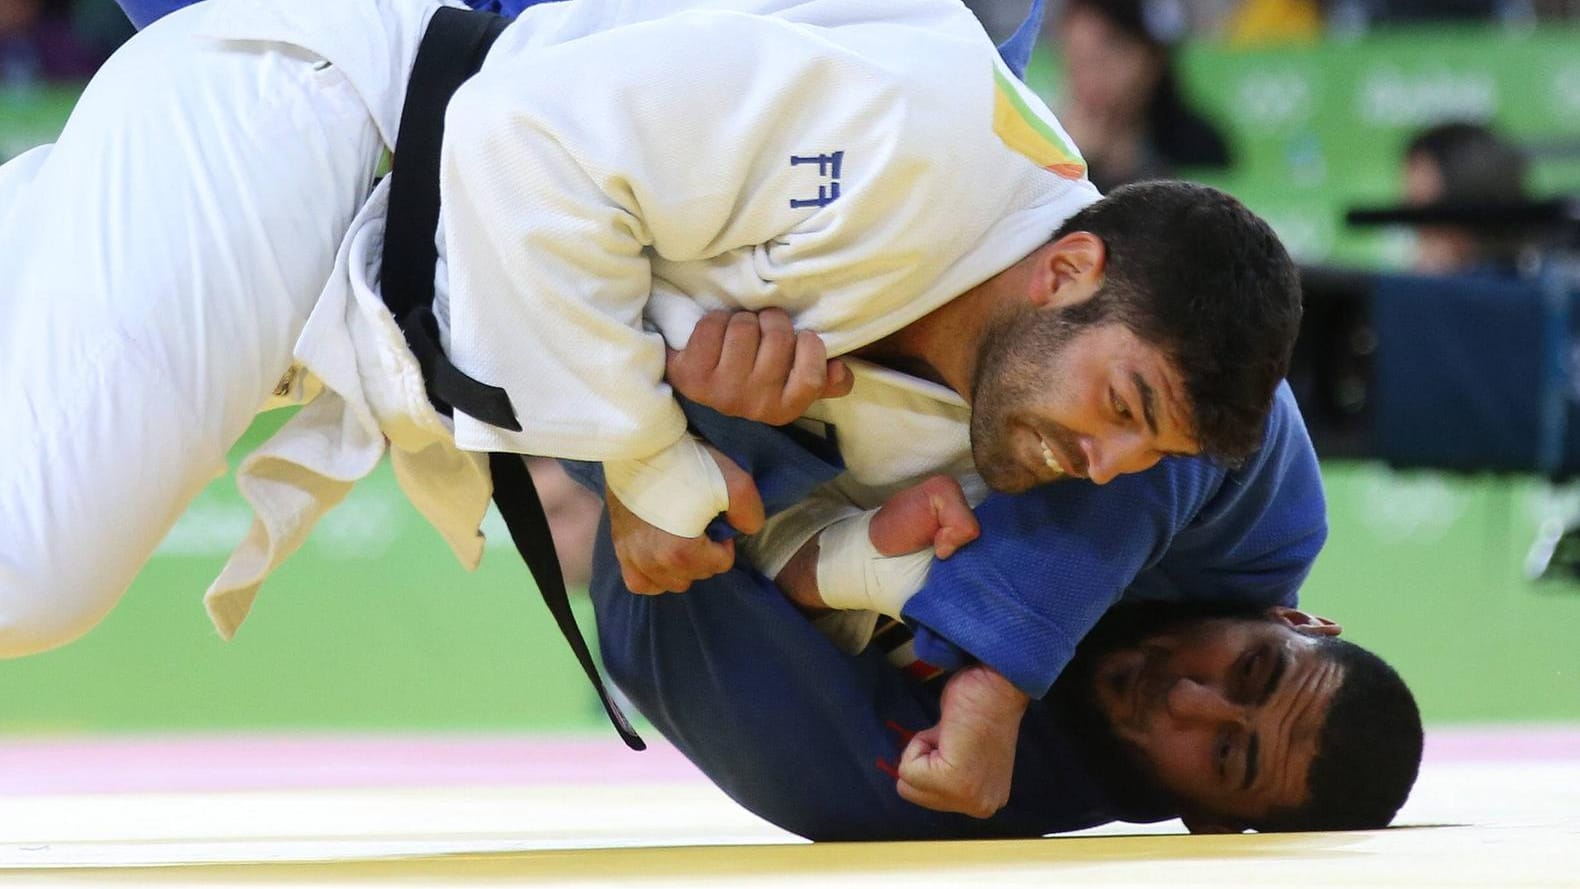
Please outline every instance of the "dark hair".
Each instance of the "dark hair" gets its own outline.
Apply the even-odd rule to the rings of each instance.
[[[1344,678],[1331,703],[1319,737],[1319,747],[1308,773],[1309,796],[1303,805],[1274,812],[1253,827],[1260,831],[1311,831],[1379,829],[1388,825],[1407,798],[1417,777],[1423,750],[1423,730],[1415,699],[1397,672],[1379,657],[1361,647],[1337,638],[1325,638],[1318,642],[1327,657],[1344,669]]]
[[[1526,196],[1526,160],[1522,151],[1485,126],[1467,122],[1448,122],[1425,129],[1410,139],[1405,151],[1405,158],[1419,155],[1430,159],[1438,168],[1444,189],[1443,201],[1514,201]]]
[[[1259,446],[1276,387],[1287,372],[1301,317],[1301,293],[1296,266],[1269,225],[1228,194],[1209,187],[1174,181],[1153,181],[1122,186],[1067,220],[1054,237],[1084,230],[1102,239],[1107,251],[1102,289],[1094,297],[1067,310],[1070,323],[1118,322],[1167,355],[1182,378],[1191,413],[1190,432],[1204,453],[1230,466],[1245,460]]]
[[[1187,34],[1188,20],[1183,4],[1175,0],[1064,0],[1063,16],[1082,10],[1097,15],[1126,37],[1141,44],[1160,61],[1159,75],[1145,106],[1145,123],[1152,148],[1165,164],[1154,172],[1166,172],[1178,167],[1222,168],[1230,166],[1233,159],[1229,146],[1217,127],[1191,105],[1176,73],[1174,45]]]

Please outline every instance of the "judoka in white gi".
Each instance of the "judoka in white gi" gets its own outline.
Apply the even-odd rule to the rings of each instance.
[[[1193,261],[1178,273],[1198,302],[1179,303],[1196,350],[1131,320],[1075,333],[1069,321],[1123,270],[1113,244],[1079,232],[1050,243],[1062,223],[1099,200],[1058,123],[1006,70],[970,12],[953,0],[772,0],[705,3],[543,4],[513,23],[448,107],[437,311],[444,348],[463,372],[509,391],[521,432],[433,411],[417,368],[377,291],[386,188],[374,175],[398,128],[408,71],[435,3],[419,0],[213,0],[167,17],[134,38],[90,84],[59,141],[0,167],[0,401],[8,412],[0,430],[0,655],[17,656],[75,639],[108,612],[188,501],[214,476],[255,413],[272,402],[306,402],[282,432],[242,462],[238,482],[258,518],[205,599],[220,633],[234,633],[263,579],[388,449],[403,489],[468,566],[478,561],[489,483],[482,451],[499,450],[603,461],[612,499],[653,535],[671,535],[682,549],[637,551],[628,567],[660,589],[685,588],[685,546],[725,565],[732,550],[698,535],[728,505],[727,466],[691,439],[663,380],[664,338],[678,346],[707,309],[784,307],[796,327],[821,333],[829,354],[856,353],[934,378],[970,401],[974,462],[991,486],[1012,491],[1074,473],[1097,481],[1150,466],[1167,453],[1204,451],[1234,458],[1257,439],[1299,317],[1292,267],[1269,230],[1232,201],[1207,194],[1204,207],[1158,211],[1179,236],[1157,250]],[[1217,404],[1213,381],[1235,380],[1239,403]],[[1229,328],[1205,306],[1232,301]],[[1212,357],[1216,337],[1244,346]]]

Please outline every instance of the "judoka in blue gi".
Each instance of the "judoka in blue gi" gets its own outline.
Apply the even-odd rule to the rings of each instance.
[[[1286,386],[1280,391],[1263,445],[1246,465],[1229,471],[1199,459],[1175,459],[1106,485],[1060,484],[1017,495],[993,495],[977,508],[983,536],[948,559],[936,562],[904,613],[917,635],[914,654],[949,670],[988,662],[1027,683],[1058,675],[1048,695],[1028,708],[1013,753],[1013,785],[1006,805],[981,819],[911,805],[896,792],[897,767],[907,743],[952,705],[945,684],[891,663],[904,629],[889,627],[858,657],[841,653],[760,573],[742,565],[676,596],[639,597],[625,591],[605,532],[597,542],[592,589],[606,667],[645,715],[734,799],[780,826],[816,839],[902,839],[1040,835],[1119,820],[1144,822],[1182,815],[1193,831],[1380,827],[1390,820],[1412,786],[1422,743],[1414,702],[1391,669],[1363,649],[1337,639],[1336,624],[1295,610],[1297,589],[1326,534],[1320,478],[1299,413]],[[754,473],[771,512],[789,506],[838,472],[801,437],[690,407],[693,425]],[[595,488],[595,466],[575,464],[572,472]]]

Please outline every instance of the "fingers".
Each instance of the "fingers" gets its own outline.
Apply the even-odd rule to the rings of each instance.
[[[649,525],[627,509],[616,496],[606,490],[611,536],[625,586],[630,592],[646,595],[686,591],[694,582],[728,571],[735,563],[734,541],[715,542],[704,536],[692,538],[679,537]]]
[[[1018,729],[1029,699],[1001,675],[984,665],[975,664],[962,670],[949,679],[942,697],[939,724],[914,737],[900,758],[898,789],[906,799],[940,811],[953,811],[986,818],[1007,804],[1012,786]]]
[[[869,526],[869,541],[880,555],[897,556],[915,552],[931,546],[940,529],[937,523],[936,513],[923,486],[913,486],[893,494],[874,515]]]
[[[740,380],[751,381],[762,337],[758,315],[746,312],[739,312],[729,315],[725,329],[720,356],[714,371],[717,378],[723,381]]]
[[[790,360],[777,406],[786,423],[790,422],[804,413],[813,402],[822,396],[827,383],[828,370],[825,347],[820,337],[811,331],[803,331],[795,335],[791,343]]]
[[[711,446],[706,447],[718,464],[723,474],[728,494],[728,507],[724,515],[730,525],[743,533],[752,534],[760,530],[765,520],[765,507],[752,477],[727,456]]]
[[[844,361],[836,359],[826,361],[826,381],[822,398],[836,398],[846,396],[852,391],[854,384],[854,376]],[[822,346],[822,339],[818,336],[818,345]]]
[[[697,369],[710,371],[719,363],[724,346],[726,331],[731,319],[731,313],[722,311],[706,313],[694,328],[683,350],[688,358]]]
[[[949,476],[937,475],[890,497],[874,517],[870,527],[870,540],[879,553],[888,556],[904,554],[931,547],[936,558],[949,558],[956,550],[980,536],[980,526],[958,481]]]
[[[798,414],[786,417],[783,413],[784,392],[791,382],[798,346],[798,336],[787,313],[778,309],[767,309],[757,314],[758,330],[758,344],[749,382],[752,391],[764,394],[763,408],[771,414],[766,421],[780,424],[792,421]]]
[[[623,554],[616,550],[621,563],[622,579],[630,592],[642,595],[685,592],[694,583],[725,572],[734,565],[734,541],[717,543],[705,538],[673,538],[683,544],[669,547],[658,547]]]
[[[640,595],[656,595],[668,591],[640,571],[627,563],[622,558],[621,563],[622,582],[630,592]]]
[[[696,324],[683,350],[666,349],[666,377],[672,386],[683,395],[702,404],[707,393],[705,387],[721,358],[725,333],[730,317],[729,312],[713,312],[707,314]]]
[[[854,376],[844,361],[829,361],[822,338],[812,331],[796,331],[789,313],[772,307],[758,312],[710,312],[698,322],[684,350],[666,350],[666,373],[672,387],[686,398],[729,415],[782,426],[799,418],[817,399],[847,395],[854,385]]]
[[[956,812],[979,818],[990,817],[1007,802],[1007,793],[1001,794],[995,789],[982,786],[970,770],[958,768],[947,760],[939,746],[941,739],[941,726],[934,726],[914,736],[901,754],[896,789],[900,796],[910,802],[936,811]]]
[[[913,736],[902,751],[898,768],[897,789],[901,796],[911,802],[935,809],[942,800],[937,788],[939,781],[937,777],[939,759],[937,743],[939,738],[940,728],[936,725]]]
[[[976,539],[980,534],[980,526],[958,481],[949,476],[935,476],[924,483],[939,528],[933,539],[934,555],[940,559],[948,559],[960,547]]]
[[[984,785],[972,770],[958,767],[947,760],[939,746],[939,730],[936,726],[913,738],[901,754],[896,789],[900,796],[910,802],[936,811],[955,812],[978,818],[987,818],[997,812],[1008,801],[1007,784],[1002,789]]]
[[[933,543],[934,554],[936,559],[943,560],[951,558],[959,549],[977,538],[980,532],[975,529],[967,530],[950,527],[942,527],[935,536]]]

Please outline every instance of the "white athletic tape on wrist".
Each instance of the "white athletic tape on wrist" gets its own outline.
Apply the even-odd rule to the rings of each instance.
[[[689,433],[670,446],[646,458],[608,461],[604,464],[606,485],[628,510],[652,526],[681,537],[698,537],[714,517],[728,509],[728,491],[722,471],[710,453]]]
[[[828,607],[843,610],[870,610],[898,619],[906,601],[919,590],[933,561],[933,551],[929,549],[906,555],[887,557],[880,554],[870,541],[870,527],[874,511],[838,521],[825,529],[819,539],[817,578],[820,597]]]
[[[863,513],[861,509],[849,503],[821,496],[815,491],[813,495],[771,516],[758,533],[741,539],[739,543],[743,555],[767,577],[776,579],[790,561],[806,543],[835,521]]]

